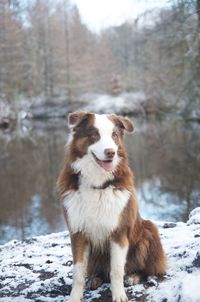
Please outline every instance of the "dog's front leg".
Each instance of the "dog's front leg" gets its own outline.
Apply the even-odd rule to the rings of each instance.
[[[89,245],[84,235],[80,233],[78,233],[71,236],[71,241],[73,256],[74,267],[73,270],[73,281],[72,290],[69,298],[69,302],[79,302],[82,300],[85,281],[85,277],[87,269],[89,253]]]
[[[110,274],[111,284],[112,298],[114,302],[126,302],[128,301],[124,288],[123,280],[124,274],[124,269],[126,261],[126,258],[128,250],[128,240],[122,241],[121,242],[111,241],[111,269]]]

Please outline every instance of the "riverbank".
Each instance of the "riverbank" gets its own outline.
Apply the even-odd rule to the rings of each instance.
[[[13,102],[12,106],[4,101],[0,99],[0,128],[5,129],[11,129],[18,124],[22,124],[24,120],[37,120],[44,121],[61,118],[61,119],[65,118],[69,112],[78,111],[89,111],[104,114],[114,113],[120,115],[139,117],[146,118],[149,116],[153,116],[156,118],[160,118],[169,116],[173,116],[177,118],[181,118],[186,121],[200,123],[199,111],[192,112],[189,116],[184,114],[177,106],[167,105],[163,106],[159,102],[148,96],[142,91],[136,91],[134,92],[125,92],[115,96],[106,94],[88,93],[70,101],[65,98],[67,97],[60,95],[49,99],[43,96],[34,97],[27,99],[22,98]]]
[[[21,102],[18,107],[22,117],[27,118],[38,119],[61,118],[66,117],[67,113],[74,111],[91,111],[99,113],[111,113],[131,115],[144,115],[145,111],[144,106],[146,98],[145,94],[141,92],[135,92],[133,93],[123,93],[118,96],[113,96],[105,94],[99,94],[89,93],[82,96],[70,102],[65,99],[61,97],[57,99],[50,100],[43,98],[38,98],[34,99],[29,103],[25,101]]]
[[[71,289],[72,281],[72,258],[68,231],[55,234],[31,238],[22,242],[14,240],[0,247],[0,301],[4,302],[39,301],[50,302],[67,301]],[[157,222],[166,254],[167,254],[169,267],[166,275],[162,281],[152,278],[139,285],[127,287],[126,291],[130,301],[173,302],[196,302],[200,301],[199,283],[200,277],[200,208],[196,208],[191,213],[187,223],[177,222],[179,223],[161,222]],[[89,302],[93,301],[106,302],[111,302],[110,285],[105,284],[95,291],[85,291],[83,300]]]

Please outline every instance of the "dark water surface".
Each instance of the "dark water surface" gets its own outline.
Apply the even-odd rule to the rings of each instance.
[[[55,184],[58,173],[63,163],[64,148],[67,138],[67,128],[64,119],[47,122],[33,122],[22,126],[10,133],[0,132],[0,244],[13,239],[23,239],[32,236],[65,230],[65,225],[56,194]],[[126,140],[131,166],[135,174],[140,209],[144,218],[148,218],[156,220],[187,221],[189,211],[200,204],[200,126],[196,124],[187,124],[169,119],[160,121],[153,120],[148,121],[135,120],[136,129],[134,135],[127,135]]]

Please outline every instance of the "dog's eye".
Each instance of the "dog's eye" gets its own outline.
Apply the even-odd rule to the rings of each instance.
[[[95,140],[99,138],[99,134],[97,132],[93,132],[90,134],[90,138],[93,140]]]
[[[117,132],[113,131],[112,136],[114,139],[117,138],[118,138],[118,136]]]

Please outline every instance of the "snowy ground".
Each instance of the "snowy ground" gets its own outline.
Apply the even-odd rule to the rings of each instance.
[[[68,296],[71,290],[72,278],[72,260],[68,232],[53,234],[29,239],[23,242],[17,241],[12,241],[0,247],[0,301],[6,302],[41,301],[68,301]],[[169,268],[164,280],[158,281],[152,278],[144,283],[134,286],[125,288],[130,301],[134,301],[141,302],[145,301],[158,302],[200,302],[200,296],[200,208],[196,208],[191,214],[188,223],[173,223],[159,222],[158,224],[164,248],[168,257]],[[85,291],[84,300],[88,302],[93,301],[111,302],[111,296],[109,288],[109,284],[104,284],[101,288],[95,291]]]

